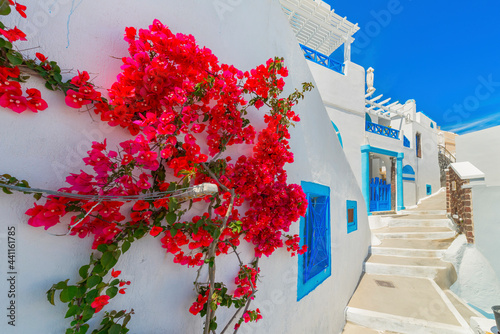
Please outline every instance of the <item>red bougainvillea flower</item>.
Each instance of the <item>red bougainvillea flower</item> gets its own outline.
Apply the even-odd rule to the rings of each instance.
[[[150,231],[150,235],[155,236],[156,236],[163,231],[163,228],[158,226],[154,226]]]
[[[18,95],[9,95],[9,93],[4,93],[0,98],[0,105],[5,108],[8,108],[12,110],[17,113],[21,113],[26,110],[28,106],[28,102],[26,98],[24,96]]]
[[[73,108],[79,109],[80,108],[84,105],[90,104],[92,100],[86,100],[84,95],[71,89],[67,91],[65,101],[67,105]]]
[[[113,268],[112,271],[111,275],[113,278],[117,278],[121,273],[121,271],[115,271]]]
[[[12,28],[14,29],[6,30],[0,29],[0,33],[5,37],[11,42],[16,42],[14,41],[21,40],[26,41],[26,34],[22,31],[16,27]]]
[[[103,307],[109,303],[109,301],[110,297],[107,295],[103,295],[98,297],[91,303],[91,307],[95,309],[95,313],[98,313]]]
[[[25,11],[27,7],[18,3],[15,3],[15,8],[18,12],[23,18],[26,18],[27,16],[25,12]]]
[[[37,113],[40,109],[40,111],[45,110],[48,106],[47,102],[41,98],[41,94],[39,90],[34,88],[26,89],[26,93],[28,94],[27,106],[31,111]]]

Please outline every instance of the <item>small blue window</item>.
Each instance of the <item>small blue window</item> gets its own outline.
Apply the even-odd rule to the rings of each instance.
[[[404,142],[403,140],[404,147],[408,147],[409,149],[410,145],[410,141],[409,140],[406,136],[402,136],[404,137]]]
[[[426,193],[427,195],[431,195],[432,193],[432,189],[431,185],[427,184],[426,187]]]
[[[430,124],[431,129],[432,128],[434,128],[434,124],[432,121]]]
[[[338,137],[338,139],[342,148],[343,148],[343,144],[342,139],[340,132],[338,128],[333,121],[331,122]]]
[[[348,200],[346,201],[347,221],[347,232],[348,234],[357,230],[358,229],[357,220],[357,202],[355,201]]]
[[[331,275],[331,259],[330,214],[330,188],[319,184],[302,181],[301,185],[307,197],[308,205],[307,211],[305,217],[301,217],[300,224],[300,229],[301,245],[307,245],[307,252],[299,256],[298,260],[299,264],[298,277],[297,302],[312,291]]]

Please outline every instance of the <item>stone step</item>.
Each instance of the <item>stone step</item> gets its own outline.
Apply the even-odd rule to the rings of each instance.
[[[346,320],[354,324],[381,331],[392,331],[398,333],[444,334],[471,333],[467,323],[435,282],[427,278],[422,278],[365,274],[362,278],[356,291],[350,301],[346,313]]]
[[[424,219],[402,218],[392,218],[390,219],[386,219],[383,221],[387,223],[389,227],[447,227],[453,229],[454,225],[451,220],[447,218],[437,219]]]
[[[449,288],[456,280],[456,273],[453,265],[438,258],[428,257],[416,257],[394,256],[389,256],[372,254],[369,259],[365,262],[364,269],[367,274],[386,275],[426,278],[436,281],[438,285],[444,288]]]
[[[446,250],[444,249],[437,249],[433,250],[429,249],[422,249],[400,248],[383,247],[377,246],[371,246],[371,253],[375,255],[401,256],[414,257],[436,257],[440,258],[445,254]],[[387,240],[398,240],[396,239],[384,239]]]
[[[350,322],[347,322],[342,333],[343,334],[402,334],[397,332],[389,331],[383,331],[357,325]]]
[[[436,240],[452,238],[456,237],[456,232],[447,227],[400,227],[385,227],[377,229],[372,230],[372,233],[379,239],[398,238],[425,239]]]
[[[453,241],[453,238],[437,240],[419,239],[403,239],[394,238],[382,240],[380,245],[372,247],[380,247],[399,248],[404,249],[435,250],[447,250]]]
[[[452,303],[464,319],[470,324],[471,324],[471,318],[474,317],[481,318],[485,318],[484,316],[472,308],[464,301],[454,293],[450,290],[446,289],[444,292],[448,298]]]
[[[404,214],[421,215],[446,215],[448,211],[444,210],[426,210],[412,209],[408,209],[410,210],[405,210],[399,211],[400,214]]]

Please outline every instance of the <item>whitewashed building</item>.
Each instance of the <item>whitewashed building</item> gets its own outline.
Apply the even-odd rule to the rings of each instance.
[[[368,208],[370,212],[402,210],[406,207],[415,205],[420,199],[440,189],[440,174],[438,162],[438,125],[423,113],[417,111],[415,100],[409,100],[403,104],[398,101],[394,102],[375,91],[374,84],[374,71],[371,67],[365,72],[364,68],[352,62],[350,55],[350,46],[354,40],[353,35],[359,28],[333,12],[329,12],[330,7],[321,1],[304,1],[282,0],[281,2],[306,58],[310,69],[340,143],[361,188]],[[342,63],[329,56],[340,45],[344,45],[344,59]]]

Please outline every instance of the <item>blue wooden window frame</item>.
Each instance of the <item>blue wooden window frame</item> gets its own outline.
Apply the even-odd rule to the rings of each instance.
[[[346,206],[347,226],[347,232],[348,234],[357,230],[358,229],[357,218],[357,201],[347,200],[346,202]],[[353,210],[351,216],[350,214],[350,210]]]
[[[308,202],[308,208],[305,217],[301,217],[300,222],[300,234],[301,240],[300,245],[307,245],[308,249],[306,253],[298,256],[298,264],[297,302],[312,291],[331,275],[331,254],[330,201],[330,187],[310,182],[301,181],[301,185],[306,195]]]
[[[426,186],[426,193],[427,195],[431,195],[432,193],[432,186],[428,184]]]

